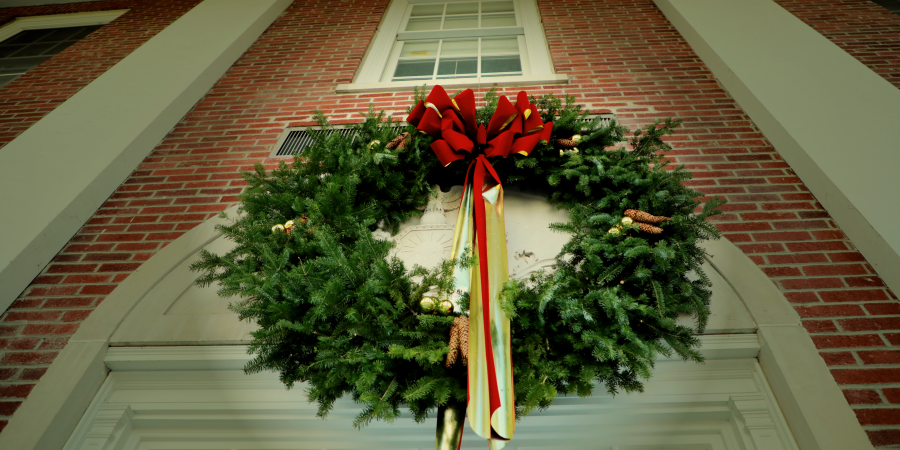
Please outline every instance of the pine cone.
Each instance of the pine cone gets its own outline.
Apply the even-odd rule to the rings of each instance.
[[[639,227],[640,231],[646,232],[652,234],[661,234],[663,231],[663,229],[646,223],[638,222],[637,223]]]
[[[405,141],[409,134],[408,132],[404,132],[399,135],[390,141],[385,147],[387,149],[396,149],[394,148],[401,149],[407,145]]]
[[[624,212],[625,217],[629,217],[638,222],[642,222],[652,224],[658,224],[668,220],[672,220],[668,217],[662,216],[655,216],[645,212],[638,210],[629,209]]]
[[[573,148],[577,146],[578,144],[572,139],[557,139],[556,142],[559,145],[566,148]]]
[[[450,336],[449,349],[446,362],[446,367],[451,368],[456,362],[460,353],[462,354],[463,364],[465,365],[468,359],[468,318],[461,316],[455,318],[450,330]]]

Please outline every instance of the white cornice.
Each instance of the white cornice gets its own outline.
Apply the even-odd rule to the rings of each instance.
[[[122,15],[129,10],[124,9],[120,10],[89,12],[39,16],[24,17],[18,18],[0,28],[0,42],[5,40],[24,30],[36,29],[59,28],[82,26],[103,25],[108,23]]]

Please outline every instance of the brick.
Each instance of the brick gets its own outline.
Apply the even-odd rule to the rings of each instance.
[[[900,350],[893,351],[891,350],[884,350],[880,351],[859,351],[858,354],[865,364],[900,364]]]
[[[860,264],[830,264],[828,265],[822,265],[806,266],[802,269],[806,275],[811,276],[846,275],[865,275],[867,272],[864,266]]]
[[[844,280],[848,286],[853,287],[883,287],[884,285],[883,281],[879,277],[875,276],[867,276],[863,277],[845,277]]]
[[[884,330],[893,330],[900,329],[900,317],[890,317],[886,318],[868,318],[846,319],[839,320],[838,322],[840,326],[849,331],[861,331]]]
[[[71,335],[77,330],[78,324],[27,324],[22,331],[22,334],[28,336],[51,335]]]
[[[870,409],[858,409],[854,410],[861,425],[900,425],[900,409],[886,409],[876,408]]]
[[[85,320],[90,314],[92,310],[76,310],[74,311],[66,311],[63,315],[60,320],[62,322],[79,322]]]
[[[879,447],[894,445],[900,445],[900,429],[882,429],[876,430],[866,429],[866,433],[870,441],[874,446]]]
[[[0,385],[0,398],[26,398],[31,391],[35,385],[33,384],[12,384],[10,385]]]
[[[13,414],[18,408],[23,403],[20,401],[0,401],[0,416],[12,416]]]
[[[873,303],[861,305],[872,315],[900,315],[900,303]]]
[[[836,326],[833,321],[829,320],[803,320],[802,324],[806,330],[810,333],[837,332],[838,330]]]
[[[832,369],[831,372],[838,384],[846,385],[851,384],[867,384],[890,383],[897,383],[900,379],[900,370],[892,369],[874,369]]]
[[[883,388],[882,391],[887,399],[889,403],[895,404],[900,403],[900,388]]]
[[[850,352],[821,352],[820,355],[828,366],[845,365],[856,365],[857,363],[853,356]]]
[[[779,280],[784,289],[789,290],[809,290],[835,288],[842,288],[847,287],[840,278],[798,278],[796,279],[783,279]]]
[[[41,364],[50,364],[55,358],[57,354],[56,352],[6,352],[0,359],[0,364],[13,364],[18,365]]]
[[[863,309],[858,305],[820,305],[816,306],[796,306],[795,309],[801,317],[828,317],[851,316],[861,316],[865,315]]]
[[[871,334],[863,335],[828,335],[810,336],[817,348],[821,349],[836,348],[875,347],[880,347],[885,346],[883,342],[877,335]]]
[[[42,340],[38,338],[0,338],[0,349],[13,350],[31,350],[36,348]]]
[[[869,389],[847,389],[842,391],[849,404],[853,405],[856,404],[879,404],[883,403],[880,397],[876,391]]]
[[[135,270],[142,264],[138,263],[107,263],[109,264],[104,264],[99,267],[98,272],[130,272]]]
[[[829,241],[825,242],[814,242],[792,243],[787,243],[786,246],[789,251],[796,252],[818,252],[842,250],[848,250],[847,245],[841,241],[836,241],[834,242]]]
[[[792,303],[808,303],[819,302],[819,298],[817,296],[815,292],[785,292],[784,295],[787,300]]]
[[[19,380],[24,381],[37,381],[41,379],[48,369],[46,366],[42,368],[27,368],[23,369],[18,378]]]
[[[860,289],[856,290],[828,291],[818,292],[824,302],[854,302],[877,301],[888,300],[888,297],[884,290],[867,290]]]

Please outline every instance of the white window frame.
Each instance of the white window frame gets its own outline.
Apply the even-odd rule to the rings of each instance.
[[[90,12],[38,16],[20,17],[9,23],[0,27],[0,42],[4,41],[25,30],[74,27],[83,26],[104,25],[117,18],[129,10],[126,9],[118,10]]]
[[[402,32],[409,18],[409,12],[414,4],[429,3],[447,3],[455,0],[393,0],[390,5],[354,79],[353,83],[337,85],[336,93],[392,91],[407,90],[415,86],[440,84],[445,87],[473,87],[507,85],[531,85],[564,84],[568,83],[568,76],[555,73],[535,0],[514,0],[519,34],[524,35],[520,40],[520,51],[523,75],[456,78],[433,80],[421,80],[389,81],[391,77],[384,75],[396,66],[402,44],[398,44],[398,36],[417,34],[422,32]],[[454,30],[430,32],[428,37],[434,39],[468,37],[483,37],[479,35],[463,34]]]

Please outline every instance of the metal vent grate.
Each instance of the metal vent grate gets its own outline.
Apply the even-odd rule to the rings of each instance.
[[[299,155],[314,142],[317,137],[325,137],[333,133],[337,133],[347,137],[351,137],[355,140],[356,136],[352,136],[353,130],[350,128],[337,126],[326,130],[317,127],[286,129],[278,143],[275,147],[278,150],[270,157],[285,157]],[[598,116],[591,116],[581,120],[584,122],[592,121],[597,117],[601,117],[601,125],[605,127],[609,126],[610,122],[615,116],[612,114],[602,114]],[[402,132],[405,126],[396,126],[392,128],[394,132],[398,134]],[[326,132],[326,136],[321,135]]]

